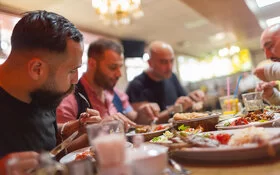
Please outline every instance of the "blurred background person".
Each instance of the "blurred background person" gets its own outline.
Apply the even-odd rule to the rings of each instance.
[[[173,109],[167,110],[167,107],[176,104],[181,104],[183,108],[183,111],[193,108],[192,107],[195,102],[200,102],[204,100],[204,93],[199,90],[192,92],[188,96],[183,88],[179,82],[176,76],[172,71],[173,63],[175,57],[173,49],[170,45],[164,42],[160,41],[154,41],[149,45],[148,52],[150,57],[149,61],[148,59],[149,67],[145,72],[134,78],[129,84],[127,88],[126,92],[132,105],[134,109],[138,110],[142,105],[150,102],[154,102],[158,104],[162,112],[160,113],[159,117],[162,122],[166,122],[169,118],[171,114]]]
[[[257,68],[254,70],[254,74],[260,79],[264,81],[264,82],[259,83],[256,88],[257,91],[263,92],[263,97],[267,102],[271,104],[278,105],[280,104],[280,92],[274,87],[278,84],[273,80],[279,80],[280,78],[280,69],[279,67],[280,63],[272,63],[274,64],[265,65],[267,66]],[[266,58],[269,59],[274,62],[280,62],[280,24],[276,24],[271,26],[264,30],[262,34],[260,39],[261,47],[263,48]]]
[[[79,118],[80,114],[86,110],[86,108],[92,108],[98,111],[103,118],[110,117],[123,120],[126,123],[130,125],[135,125],[135,123],[148,123],[155,117],[159,111],[157,104],[147,103],[140,107],[137,112],[133,109],[128,100],[128,96],[124,93],[118,90],[115,86],[121,76],[121,68],[123,65],[124,60],[123,55],[123,49],[120,44],[112,40],[103,38],[91,43],[88,50],[88,64],[87,70],[80,79],[74,94],[71,94],[64,99],[57,109],[57,119],[58,123],[62,123]]]

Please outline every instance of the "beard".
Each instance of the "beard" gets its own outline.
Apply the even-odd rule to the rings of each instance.
[[[45,86],[41,88],[37,89],[30,93],[32,100],[31,104],[37,107],[38,108],[48,110],[54,109],[59,105],[63,98],[72,92],[74,91],[75,85],[72,84],[69,89],[65,92],[60,92],[52,90],[50,89],[56,89],[54,88],[50,88],[55,86],[48,86],[48,88]]]
[[[94,78],[94,82],[99,86],[107,90],[112,91],[113,91],[113,89],[116,84],[116,83],[112,83],[112,82],[109,77],[100,70],[99,66],[97,66]],[[116,82],[118,81],[118,77],[116,80]]]

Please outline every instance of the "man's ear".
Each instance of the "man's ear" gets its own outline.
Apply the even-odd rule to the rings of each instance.
[[[95,69],[97,64],[95,63],[97,63],[95,59],[91,58],[88,58],[88,67]]]
[[[28,72],[32,79],[37,80],[39,80],[46,72],[46,65],[42,60],[37,58],[35,58],[31,59],[28,63]]]
[[[148,61],[147,61],[150,67],[152,66],[152,62],[150,58]]]

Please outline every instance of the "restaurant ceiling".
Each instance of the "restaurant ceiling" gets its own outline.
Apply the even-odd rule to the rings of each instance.
[[[18,14],[25,11],[43,9],[56,12],[68,18],[82,29],[105,35],[121,38],[131,38],[143,40],[147,42],[158,39],[168,42],[174,47],[176,52],[190,55],[200,57],[205,54],[231,44],[236,44],[242,47],[246,47],[252,50],[259,50],[259,39],[262,29],[259,24],[259,19],[280,15],[279,6],[279,4],[267,6],[261,9],[257,9],[254,13],[248,8],[244,0],[142,0],[143,11],[145,15],[141,18],[132,22],[132,24],[127,26],[120,26],[116,27],[103,25],[94,11],[91,5],[91,0],[42,0],[38,1],[30,0],[0,0],[0,11],[6,11]],[[255,0],[245,0],[251,2],[255,3]]]

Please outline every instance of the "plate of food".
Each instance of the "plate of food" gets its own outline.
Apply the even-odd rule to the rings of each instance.
[[[65,164],[70,162],[75,161],[86,159],[90,159],[91,161],[95,162],[95,156],[93,148],[90,146],[88,147],[82,148],[77,150],[70,153],[69,153],[63,157],[61,158],[59,162]],[[126,142],[126,148],[132,148],[133,146],[133,144],[129,142]]]
[[[155,137],[160,135],[167,130],[171,128],[172,125],[170,124],[156,124],[155,126],[147,125],[138,125],[132,130],[125,134],[130,140],[133,136],[138,135],[142,135],[144,136],[144,140],[147,141]]]
[[[70,153],[69,153],[63,157],[61,158],[59,162],[65,164],[70,162],[75,161],[86,159],[90,159],[95,162],[94,154],[94,150],[93,152],[92,147],[84,147],[86,148],[79,149]]]
[[[280,119],[280,113],[274,113],[269,111],[265,111],[257,110],[259,111],[250,112],[246,114],[242,114],[237,117],[222,121],[216,125],[216,128],[220,130],[233,129],[237,129],[244,128],[252,126],[258,126],[267,127],[271,127],[274,122]]]
[[[264,109],[265,111],[269,111],[277,113],[280,113],[280,106],[272,105],[268,105],[270,106],[265,106]]]
[[[174,114],[173,119],[172,117],[172,122],[175,127],[177,127],[182,124],[189,126],[192,128],[196,128],[199,126],[203,128],[205,132],[206,131],[210,131],[215,130],[215,126],[218,122],[220,114],[221,113],[206,113],[192,112],[190,113],[178,113]]]
[[[173,142],[176,136],[178,138],[176,142],[185,143],[185,145],[172,150],[172,156],[179,157],[187,160],[194,161],[236,161],[264,158],[265,157],[275,156],[280,150],[280,130],[277,128],[270,128],[256,127],[252,126],[252,127],[240,129],[232,130],[213,131],[209,132],[199,133],[194,134],[192,133],[184,135],[177,135],[171,139],[167,139]]]

